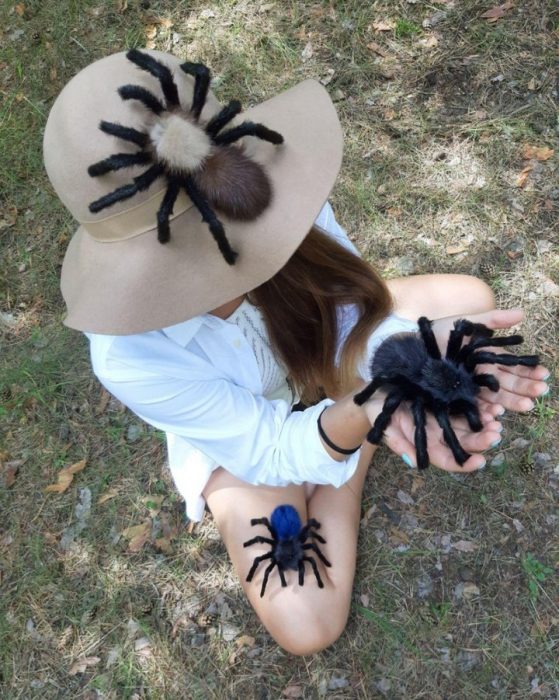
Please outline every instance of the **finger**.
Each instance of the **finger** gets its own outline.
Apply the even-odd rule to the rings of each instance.
[[[535,404],[533,400],[527,397],[523,397],[508,391],[504,389],[500,389],[497,393],[495,393],[483,388],[480,393],[480,397],[487,402],[501,405],[507,410],[519,412],[527,412],[531,410]]]
[[[545,381],[550,378],[550,372],[544,365],[539,365],[533,368],[532,368],[519,365],[510,367],[499,366],[499,370],[504,373],[517,375],[517,376],[538,381]]]
[[[498,445],[501,441],[501,434],[504,428],[499,421],[494,421],[484,426],[483,431],[476,433],[469,431],[455,430],[457,436],[464,449],[468,452],[482,452]]]
[[[543,395],[550,389],[546,382],[520,376],[515,373],[503,371],[499,368],[498,372],[494,372],[494,376],[498,379],[501,389],[520,396],[532,397],[533,398]],[[485,371],[491,371],[487,365]]]

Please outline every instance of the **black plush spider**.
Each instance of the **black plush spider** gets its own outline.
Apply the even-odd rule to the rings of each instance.
[[[326,544],[325,539],[313,530],[321,528],[320,523],[314,519],[310,519],[303,528],[296,508],[290,505],[282,505],[275,508],[271,515],[270,521],[265,517],[251,519],[251,525],[265,525],[270,532],[272,537],[257,536],[245,542],[244,548],[257,543],[271,544],[271,551],[255,558],[246,580],[251,581],[260,563],[267,559],[272,559],[265,571],[260,596],[263,597],[270,573],[277,565],[282,587],[288,586],[284,574],[286,569],[299,570],[299,585],[304,585],[304,562],[309,561],[320,588],[324,587],[314,557],[304,555],[307,550],[312,550],[327,567],[332,566],[314,542],[306,543],[309,537],[316,539],[319,543]]]
[[[233,265],[237,254],[230,246],[222,224],[213,210],[213,206],[233,219],[249,221],[256,218],[269,204],[271,197],[271,185],[262,167],[231,145],[248,134],[277,145],[283,142],[282,136],[260,124],[246,121],[235,127],[222,131],[242,109],[239,101],[233,99],[202,127],[199,119],[208,94],[210,75],[208,68],[202,64],[185,62],[179,67],[195,79],[192,103],[188,112],[181,108],[177,87],[169,68],[148,54],[135,49],[126,53],[129,60],[158,79],[165,99],[165,105],[147,89],[138,85],[124,85],[117,90],[123,100],[139,100],[153,115],[148,133],[112,122],[101,121],[99,128],[104,132],[140,146],[136,153],[117,153],[90,166],[87,172],[94,177],[135,165],[150,165],[130,183],[120,187],[89,204],[90,212],[96,213],[147,188],[160,176],[166,176],[168,185],[157,215],[158,239],[163,244],[170,240],[169,220],[179,192],[183,188],[206,222],[226,262]]]
[[[367,437],[370,443],[379,444],[394,412],[403,400],[410,400],[415,424],[415,438],[417,465],[422,470],[429,465],[425,426],[426,421],[425,410],[431,411],[442,429],[444,438],[458,464],[462,465],[470,456],[462,447],[449,421],[449,416],[460,414],[465,416],[471,430],[480,432],[482,425],[476,401],[481,386],[495,392],[499,390],[499,382],[493,374],[484,373],[474,374],[478,364],[522,365],[532,367],[540,363],[537,355],[518,356],[507,353],[498,354],[481,348],[512,346],[522,344],[523,338],[519,335],[494,338],[492,330],[483,325],[460,319],[454,323],[454,329],[450,332],[446,355],[442,357],[432,330],[432,322],[423,316],[418,320],[420,334],[393,335],[384,341],[374,355],[371,366],[371,383],[353,399],[360,406],[371,397],[377,389],[388,385],[389,391],[383,407]],[[463,345],[465,337],[471,338]]]

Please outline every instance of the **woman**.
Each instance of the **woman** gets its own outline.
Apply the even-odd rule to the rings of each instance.
[[[495,311],[492,293],[482,282],[465,276],[423,276],[385,282],[358,257],[326,202],[340,166],[342,147],[340,124],[325,89],[309,80],[243,113],[235,100],[222,108],[208,91],[208,69],[156,52],[131,52],[107,57],[85,68],[68,84],[53,106],[45,133],[45,163],[56,192],[81,225],[67,250],[62,273],[62,290],[68,309],[66,325],[85,332],[90,340],[93,369],[103,384],[136,414],[167,433],[171,471],[191,518],[200,520],[206,503],[213,515],[245,591],[260,619],[280,645],[294,654],[306,654],[326,647],[339,636],[347,620],[354,573],[361,493],[374,449],[363,440],[383,405],[378,395],[360,408],[352,396],[368,380],[367,365],[380,341],[394,332],[413,331],[418,315],[434,318],[438,342],[444,346],[454,316],[466,316],[494,328],[507,328],[521,321],[521,311]],[[292,576],[286,589],[272,576],[265,596],[260,598],[261,570],[250,583],[245,580],[254,558],[268,547],[242,547],[256,532],[249,519],[268,516],[278,504],[293,504],[303,521],[316,517],[327,543],[321,547],[332,568],[318,564],[325,587],[320,591],[310,577],[302,588]],[[484,429],[474,435],[461,420],[453,421],[461,442],[473,455],[459,468],[431,420],[427,425],[431,462],[446,471],[473,472],[486,464],[481,452],[499,440],[498,415],[505,410],[530,410],[532,398],[546,392],[545,368],[492,368],[502,384],[498,394],[483,393],[481,404]],[[384,435],[387,445],[413,467],[413,426],[406,407],[399,408]],[[303,411],[291,411],[299,397],[309,406]]]

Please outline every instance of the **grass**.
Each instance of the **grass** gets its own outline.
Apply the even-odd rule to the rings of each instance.
[[[549,283],[559,284],[556,47],[559,17],[553,0],[519,3],[494,25],[480,18],[493,3],[356,2],[135,2],[29,0],[0,8],[0,201],[0,450],[2,463],[20,463],[12,486],[0,489],[0,693],[3,698],[277,698],[289,687],[300,686],[303,697],[524,698],[535,690],[550,699],[559,693],[557,579],[557,398],[558,307]],[[405,472],[399,461],[382,452],[369,476],[363,511],[373,510],[362,526],[352,609],[347,631],[332,648],[307,660],[289,657],[268,638],[246,603],[211,520],[188,529],[166,468],[164,436],[145,426],[102,392],[90,372],[85,339],[61,325],[64,310],[58,287],[60,264],[74,225],[56,199],[42,168],[41,138],[48,111],[57,93],[76,71],[103,54],[147,43],[211,65],[218,98],[254,103],[308,77],[324,80],[336,101],[346,140],[344,165],[332,197],[339,219],[367,257],[385,274],[442,271],[485,275],[503,305],[524,305],[528,315],[523,329],[529,349],[539,351],[552,371],[552,392],[527,416],[506,416],[504,442],[488,456],[504,455],[500,464],[468,478]],[[523,189],[516,185],[525,144],[555,148],[554,158],[534,165]],[[88,462],[63,495],[43,493],[62,468],[85,458]],[[65,549],[60,542],[73,526],[86,489],[91,493],[91,513],[84,528]],[[123,530],[148,521],[150,540],[137,552],[131,552]],[[83,658],[100,659],[72,675],[72,664]],[[475,550],[463,553],[452,546],[460,540],[475,542]],[[165,553],[155,541],[167,532],[171,546]],[[475,584],[480,594],[459,595],[465,583]],[[398,501],[399,489],[413,495],[413,506]],[[445,13],[431,29],[423,22],[440,10]],[[389,31],[374,31],[378,20],[394,25]],[[228,642],[226,625],[234,625],[236,637]],[[534,468],[527,476],[521,466],[529,460]],[[310,41],[313,56],[300,56]],[[514,446],[520,436],[529,446]]]

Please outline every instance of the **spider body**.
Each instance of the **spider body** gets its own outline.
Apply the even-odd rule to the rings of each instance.
[[[283,143],[283,136],[261,124],[246,121],[224,131],[225,127],[241,112],[241,104],[236,100],[231,101],[206,123],[200,123],[200,116],[208,95],[210,76],[208,68],[202,64],[185,62],[179,68],[194,79],[192,102],[188,110],[183,109],[171,70],[149,54],[133,48],[126,57],[139,68],[158,79],[164,98],[163,102],[143,86],[130,84],[119,87],[118,92],[123,101],[136,100],[147,110],[146,132],[112,122],[101,121],[99,128],[105,133],[138,146],[140,150],[133,153],[117,153],[89,166],[88,173],[92,178],[133,166],[144,165],[148,168],[128,182],[89,204],[90,212],[96,213],[147,189],[160,177],[166,177],[167,187],[157,214],[158,241],[166,244],[170,239],[170,218],[180,190],[184,190],[207,224],[226,262],[234,265],[237,254],[231,247],[214,207],[232,219],[250,221],[258,217],[270,203],[272,195],[271,184],[262,166],[244,154],[241,148],[231,145],[246,136],[253,136],[276,145]]]
[[[269,531],[272,537],[257,536],[245,542],[243,547],[248,547],[257,543],[269,544],[271,548],[269,552],[256,557],[246,578],[247,582],[251,581],[260,563],[266,560],[271,560],[264,573],[260,596],[263,598],[271,570],[277,566],[282,587],[286,587],[285,571],[290,569],[298,572],[299,585],[304,585],[305,562],[309,562],[320,588],[324,587],[315,559],[308,552],[314,552],[325,566],[331,567],[330,562],[325,558],[315,542],[308,542],[308,538],[315,539],[322,544],[326,543],[325,539],[314,530],[320,529],[320,523],[314,519],[310,519],[303,527],[299,515],[295,508],[290,505],[282,505],[275,508],[269,520],[265,517],[251,519],[251,526],[264,525]]]
[[[517,356],[507,353],[494,353],[483,348],[518,345],[524,341],[519,335],[495,338],[492,330],[483,325],[464,320],[456,321],[449,337],[446,354],[443,358],[432,330],[432,322],[421,316],[418,334],[394,335],[385,340],[374,355],[371,365],[372,382],[353,398],[360,406],[380,388],[387,388],[388,394],[381,411],[367,437],[370,443],[379,444],[392,416],[402,401],[410,401],[415,425],[415,438],[417,465],[421,470],[429,465],[426,434],[426,411],[433,413],[443,432],[443,436],[457,463],[462,465],[470,456],[462,447],[449,421],[450,415],[464,415],[471,430],[480,432],[482,425],[476,399],[483,386],[494,392],[499,391],[499,381],[490,373],[474,373],[478,364],[490,364],[536,366],[540,359],[534,355]]]

